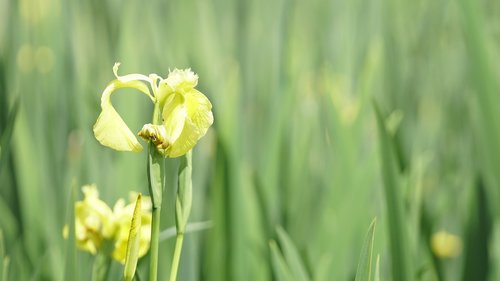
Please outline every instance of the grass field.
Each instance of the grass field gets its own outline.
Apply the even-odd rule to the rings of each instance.
[[[0,232],[0,280],[89,280],[94,256],[75,249],[72,239],[63,240],[62,227],[73,220],[73,203],[82,198],[81,185],[96,183],[102,199],[110,205],[133,190],[147,194],[146,153],[120,153],[99,145],[91,129],[99,114],[101,93],[113,77],[113,63],[121,62],[120,73],[167,74],[170,68],[190,68],[199,75],[198,88],[213,102],[214,124],[193,151],[193,207],[189,222],[209,222],[210,228],[186,234],[178,280],[253,281],[277,280],[284,281],[354,280],[369,225],[376,216],[372,273],[380,280],[490,280],[500,280],[500,55],[500,1],[309,0],[239,1],[218,0],[154,1],[125,0],[121,1],[0,0]],[[135,133],[150,119],[152,109],[147,99],[131,90],[122,90],[126,93],[113,96],[113,103]],[[168,280],[175,238],[160,243],[159,280]],[[174,187],[164,193],[161,230],[174,226]],[[446,240],[433,248],[432,235],[443,230],[460,240],[454,247]],[[175,186],[178,159],[167,159],[167,186]],[[148,255],[138,265],[139,280],[148,280]],[[113,261],[109,280],[121,280],[123,266]],[[444,257],[435,247],[453,247],[453,257]],[[375,257],[379,256],[379,274],[375,274]]]

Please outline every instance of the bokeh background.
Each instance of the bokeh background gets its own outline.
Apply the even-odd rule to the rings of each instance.
[[[93,256],[79,251],[75,256],[61,232],[73,208],[70,193],[88,183],[97,183],[102,198],[111,205],[132,190],[147,193],[146,153],[119,153],[101,146],[93,137],[92,126],[98,116],[101,92],[113,78],[112,65],[121,61],[120,73],[157,73],[165,78],[169,69],[190,67],[200,76],[198,88],[212,100],[215,124],[194,150],[194,204],[190,222],[211,221],[212,228],[187,235],[182,256],[179,280],[283,280],[282,270],[289,268],[288,280],[354,280],[363,241],[372,219],[377,216],[374,253],[380,255],[380,280],[454,280],[500,280],[500,1],[483,0],[400,1],[394,0],[273,0],[236,1],[222,0],[153,1],[126,0],[120,1],[0,0],[0,226],[5,242],[3,254],[10,258],[7,280],[68,280],[67,270],[75,271],[74,280],[89,280]],[[145,96],[125,90],[113,96],[113,102],[134,132],[151,118],[152,108]],[[442,229],[463,241],[457,256],[443,259],[432,249],[431,236]],[[300,260],[296,260],[308,277],[294,275],[298,264],[290,261],[276,231],[281,226],[297,249]],[[174,241],[162,242],[160,250],[160,280],[167,279]],[[166,192],[161,229],[174,226],[173,187]],[[167,162],[170,187],[175,183],[176,158]],[[143,258],[138,269],[142,280],[147,280],[148,257]],[[120,280],[121,266],[114,262],[110,280]],[[377,124],[374,103],[379,105],[382,119]]]

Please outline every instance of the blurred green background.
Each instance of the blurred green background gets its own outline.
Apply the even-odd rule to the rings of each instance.
[[[500,280],[500,2],[467,0],[447,1],[347,0],[273,0],[238,1],[218,0],[155,1],[126,0],[122,1],[0,0],[0,224],[6,245],[0,255],[10,257],[7,280],[68,280],[67,268],[75,269],[74,280],[89,280],[93,256],[82,252],[73,255],[61,232],[72,207],[70,192],[74,188],[81,199],[80,185],[96,182],[102,198],[110,205],[133,190],[147,193],[146,153],[119,153],[101,146],[93,137],[92,126],[98,116],[101,92],[113,78],[112,65],[121,61],[120,73],[157,73],[165,78],[169,69],[190,67],[200,76],[198,88],[212,100],[215,124],[194,150],[194,205],[190,221],[212,221],[212,229],[188,234],[182,258],[179,280],[354,280],[361,249],[370,221],[377,216],[374,255],[380,254],[380,280]],[[146,97],[127,90],[113,97],[113,102],[133,131],[138,131],[151,117],[152,109]],[[453,258],[441,258],[431,249],[431,235],[441,229],[458,236],[462,242],[461,253]],[[174,241],[165,241],[160,248],[160,280],[167,279]],[[174,225],[173,199],[175,190],[171,189],[165,195],[161,229]],[[276,234],[278,225],[285,230],[301,258],[291,262],[284,241]],[[175,183],[176,159],[168,160],[169,183]],[[139,263],[139,275],[147,281],[148,256]],[[111,274],[119,281],[121,265],[114,263]],[[373,101],[381,108],[381,118],[377,124]]]

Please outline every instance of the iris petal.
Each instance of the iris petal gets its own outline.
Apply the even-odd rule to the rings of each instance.
[[[103,93],[101,100],[101,108],[102,110],[93,128],[94,134],[96,138],[102,145],[121,151],[132,151],[137,152],[142,151],[142,147],[137,139],[111,104],[111,94],[116,90],[122,88],[133,88],[142,92],[151,98],[151,95],[147,86],[139,80],[113,80],[106,88]]]
[[[213,115],[211,111],[212,106],[207,97],[200,92],[194,89],[184,94],[184,105],[186,110],[186,114],[182,132],[176,140],[172,144],[168,151],[168,157],[178,157],[183,155],[193,148],[201,137],[205,135],[208,129],[213,123]]]
[[[168,97],[162,112],[166,133],[167,140],[170,145],[176,141],[182,133],[184,125],[186,118],[187,111],[185,106],[183,102],[184,98],[179,94],[173,94]]]

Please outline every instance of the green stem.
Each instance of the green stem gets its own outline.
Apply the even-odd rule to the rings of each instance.
[[[181,159],[179,168],[178,185],[176,201],[176,207],[175,211],[177,236],[170,276],[170,281],[176,281],[176,278],[178,270],[182,247],[185,230],[191,209],[192,203],[192,152],[188,151]]]
[[[154,144],[150,141],[148,148],[148,161],[147,166],[149,190],[153,205],[152,216],[151,234],[150,259],[150,281],[157,281],[158,259],[159,235],[160,223],[160,218],[162,198],[165,183],[164,176],[164,160],[163,156],[159,154]],[[158,103],[156,103],[154,108],[152,124],[158,124],[161,120],[161,116]]]
[[[179,233],[177,236],[176,241],[174,253],[170,275],[170,277],[169,281],[176,281],[177,274],[182,250],[183,241],[184,235],[183,233]]]
[[[161,207],[153,208],[152,215],[152,225],[150,255],[150,281],[157,281],[158,256],[159,240],[160,219]]]

